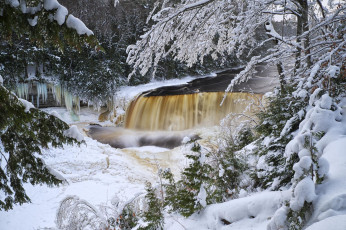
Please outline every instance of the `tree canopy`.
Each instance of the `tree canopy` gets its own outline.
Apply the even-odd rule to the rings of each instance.
[[[0,0],[0,36],[4,39],[11,40],[13,36],[28,36],[32,42],[34,42],[42,46],[45,44],[51,44],[62,47],[64,43],[78,47],[85,43],[87,43],[94,48],[98,47],[98,43],[92,31],[88,29],[82,21],[70,14],[68,14],[68,10],[56,0],[32,0],[28,1],[8,0]]]
[[[318,0],[271,0],[251,1],[201,0],[191,0],[175,1],[167,0],[156,4],[159,10],[155,9],[151,18],[155,22],[151,29],[146,32],[136,44],[128,47],[128,57],[127,61],[144,74],[152,67],[156,67],[160,59],[170,54],[174,55],[175,59],[183,61],[189,66],[197,62],[203,62],[204,57],[210,54],[214,59],[221,55],[234,53],[239,57],[244,54],[252,58],[243,72],[236,77],[230,87],[237,82],[246,80],[254,70],[254,66],[259,63],[271,62],[281,65],[281,60],[295,60],[295,69],[279,69],[279,73],[288,77],[291,73],[295,73],[302,67],[301,72],[306,72],[307,68],[311,69],[313,63],[322,56],[328,57],[344,47],[343,32],[345,28],[344,19],[345,21],[345,7],[344,1],[329,1],[328,5]],[[284,33],[276,32],[271,23],[277,17],[281,17],[283,25],[289,19],[295,21],[296,35],[291,37],[283,36]],[[261,56],[253,56],[253,52],[264,44],[275,41],[275,46],[271,48],[269,53]],[[260,41],[255,39],[256,29],[265,27],[268,35],[267,39]]]

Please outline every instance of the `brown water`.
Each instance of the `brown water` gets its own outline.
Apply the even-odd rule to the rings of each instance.
[[[219,106],[225,94],[224,92],[209,92],[207,93],[201,93],[180,95],[160,96],[155,96],[147,97],[139,96],[136,100],[132,101],[127,110],[125,121],[125,128],[136,130],[146,130],[155,131],[159,130],[174,131],[178,131],[185,130],[197,127],[218,125],[221,119],[231,113],[243,113],[250,114],[253,109],[250,105],[258,103],[258,99],[262,96],[248,93],[227,93],[223,105]]]
[[[189,136],[191,140],[200,138],[196,135],[192,135],[188,132],[180,131],[175,132],[157,131],[135,131],[127,129],[112,127],[103,127],[95,125],[92,125],[87,128],[89,128],[88,135],[94,139],[102,143],[107,144],[115,148],[141,147],[142,146],[156,146],[171,149],[181,145],[182,140],[185,136]]]

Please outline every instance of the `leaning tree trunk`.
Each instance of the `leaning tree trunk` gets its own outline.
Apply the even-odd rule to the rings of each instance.
[[[279,76],[279,80],[281,92],[281,94],[284,94],[285,92],[285,88],[286,82],[285,78],[284,71],[283,63],[280,61],[278,61],[276,65]],[[269,28],[270,28],[274,30],[274,28],[271,22],[266,22],[265,27],[265,29],[269,38],[273,38],[273,37]],[[279,40],[276,38],[274,38],[273,42],[276,47],[279,43]],[[267,27],[268,26],[270,27]]]

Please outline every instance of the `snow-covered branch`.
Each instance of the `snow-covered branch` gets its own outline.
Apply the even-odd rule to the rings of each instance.
[[[67,8],[62,5],[56,0],[38,0],[28,3],[27,1],[23,0],[19,2],[18,0],[9,0],[4,3],[15,9],[20,9],[21,12],[28,17],[28,23],[33,27],[37,25],[39,18],[43,15],[41,15],[43,11],[49,12],[49,20],[55,20],[60,26],[64,24],[69,28],[73,29],[80,35],[86,35],[88,36],[93,35],[93,32],[89,29],[86,26],[82,21],[70,14],[68,12]],[[35,7],[30,5],[35,4]]]

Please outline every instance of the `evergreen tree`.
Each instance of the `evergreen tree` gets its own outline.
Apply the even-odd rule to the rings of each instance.
[[[212,170],[211,166],[206,163],[206,155],[203,153],[201,153],[201,146],[197,142],[193,142],[192,145],[191,152],[186,155],[187,158],[191,160],[191,162],[188,167],[185,168],[182,173],[182,178],[176,183],[171,172],[167,170],[163,173],[163,177],[168,183],[164,183],[165,193],[165,205],[169,207],[170,211],[176,211],[183,215],[183,216],[187,217],[200,210],[204,208],[208,204],[210,204],[212,199],[211,192],[210,174]]]
[[[114,227],[119,227],[120,229],[129,230],[133,229],[136,225],[137,226],[139,218],[138,217],[135,212],[132,204],[130,203],[129,203],[122,209],[122,213],[119,215],[114,225]]]
[[[219,146],[219,149],[211,157],[215,163],[213,164],[215,171],[213,174],[215,179],[215,195],[218,199],[214,203],[222,202],[227,200],[231,198],[237,198],[239,192],[243,185],[242,183],[243,175],[248,169],[248,164],[242,155],[245,153],[241,151],[237,152],[247,145],[251,143],[254,139],[254,135],[252,131],[248,127],[244,127],[238,132],[233,134],[225,140],[226,142],[226,146]]]
[[[51,174],[41,158],[36,155],[41,153],[41,148],[48,148],[50,144],[53,147],[61,147],[65,144],[77,143],[75,139],[65,136],[64,131],[70,127],[67,124],[55,117],[47,114],[37,109],[32,109],[25,111],[25,106],[19,101],[17,97],[7,90],[2,86],[0,86],[0,152],[1,155],[0,160],[1,167],[0,170],[0,189],[5,195],[0,201],[0,210],[7,210],[12,208],[14,204],[21,204],[31,201],[24,191],[23,183],[30,183],[33,185],[40,184],[57,185],[63,182]]]
[[[298,155],[292,154],[288,160],[284,154],[286,146],[293,138],[293,134],[299,127],[300,122],[304,119],[306,102],[307,101],[292,97],[293,86],[286,85],[284,93],[279,89],[276,95],[267,99],[269,101],[265,110],[257,114],[259,121],[256,127],[256,131],[259,136],[257,140],[257,149],[256,153],[260,158],[261,164],[258,164],[256,172],[252,175],[255,181],[255,187],[270,188],[274,190],[277,190],[285,186],[291,185],[291,179],[294,173],[293,170],[293,165],[298,161]],[[288,101],[290,105],[286,105]],[[285,125],[289,122],[289,126]]]
[[[149,182],[147,182],[146,185],[146,189],[147,193],[145,196],[146,201],[148,206],[147,209],[142,215],[145,222],[145,227],[140,227],[139,229],[147,230],[162,229],[163,229],[163,220],[164,222],[163,215],[163,208],[162,201],[157,197],[156,193],[156,189],[153,188]]]

